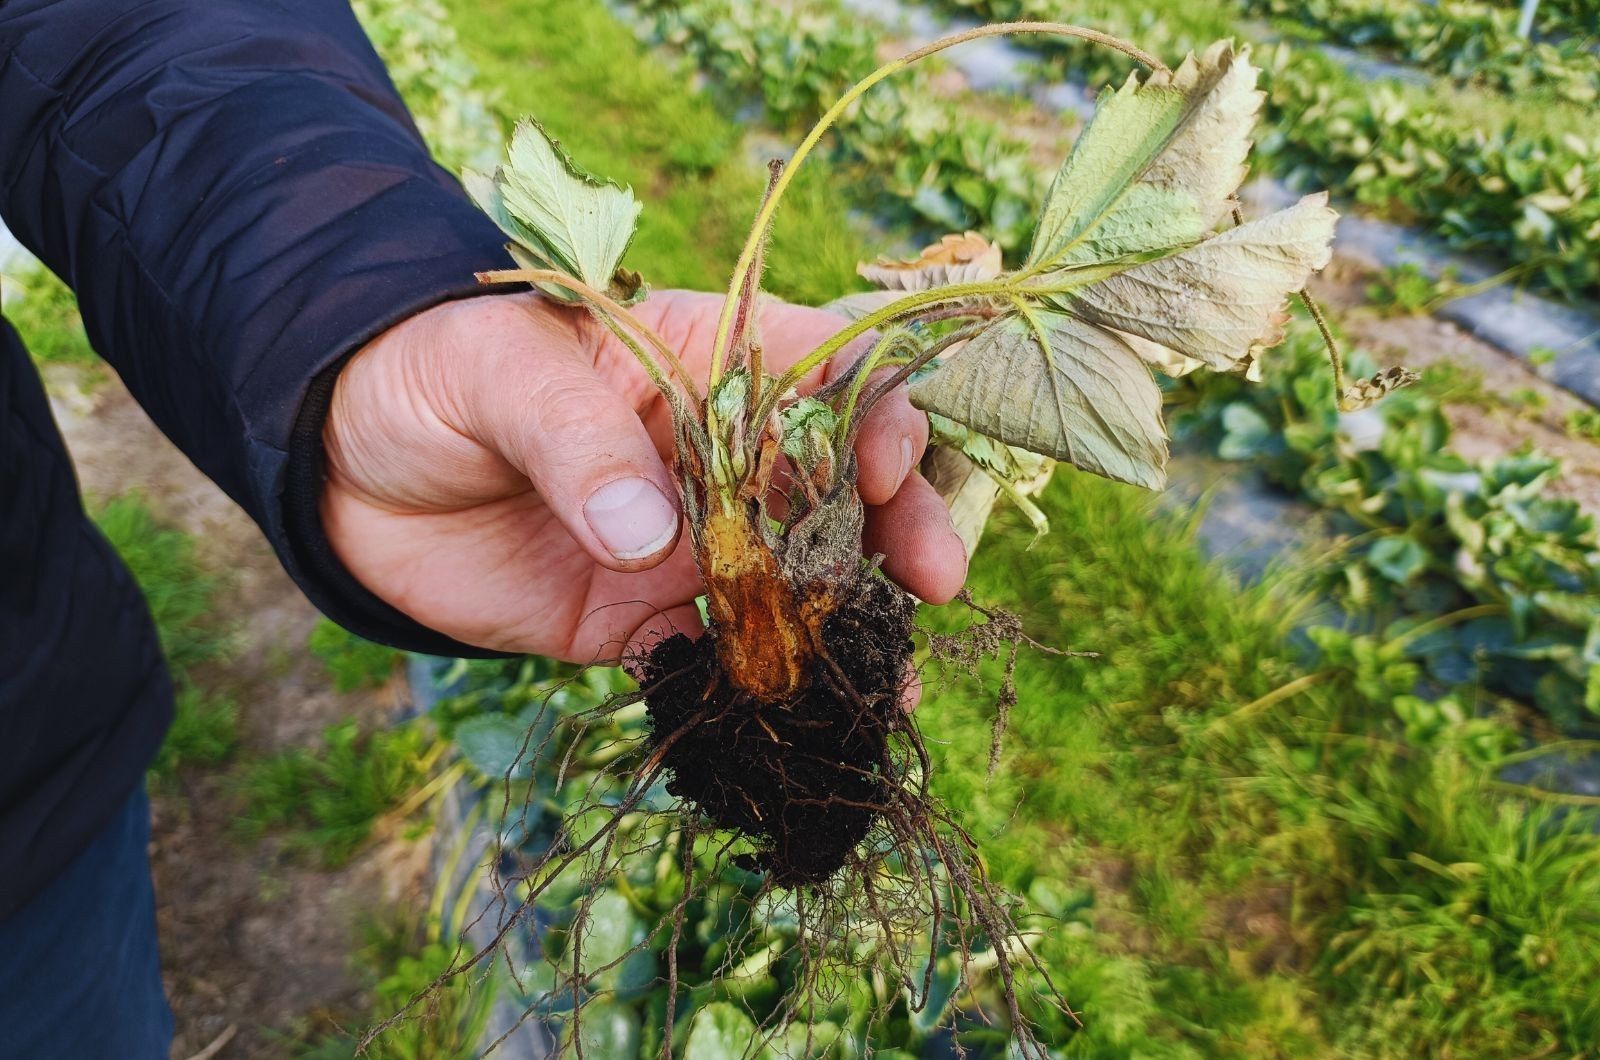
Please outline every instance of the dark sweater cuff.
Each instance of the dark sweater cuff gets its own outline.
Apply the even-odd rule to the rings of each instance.
[[[338,558],[321,522],[320,501],[326,477],[323,432],[339,372],[357,351],[391,327],[440,303],[506,289],[484,287],[475,281],[473,272],[509,266],[499,233],[484,217],[482,230],[458,251],[411,264],[390,274],[369,273],[359,278],[365,290],[349,292],[349,307],[383,307],[382,313],[351,317],[342,337],[329,347],[331,359],[307,381],[282,460],[273,460],[272,485],[266,495],[280,501],[267,505],[268,535],[277,545],[284,567],[315,606],[339,625],[367,639],[426,654],[470,658],[502,658],[508,655],[459,642],[423,625],[386,602],[361,584]],[[477,211],[465,202],[427,185],[417,190],[428,196],[439,196],[450,211]],[[470,230],[476,223],[464,215],[461,222]]]
[[[324,530],[320,515],[320,497],[326,481],[323,433],[339,372],[354,354],[352,349],[316,376],[310,384],[293,427],[285,470],[282,509],[286,541],[290,554],[284,561],[300,588],[323,613],[343,627],[370,640],[430,655],[469,658],[504,658],[508,655],[464,644],[424,626],[386,602],[362,585],[338,558]]]

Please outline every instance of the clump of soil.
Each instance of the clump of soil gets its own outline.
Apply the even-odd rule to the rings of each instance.
[[[802,688],[786,698],[765,701],[732,683],[719,661],[716,626],[697,642],[679,633],[656,644],[645,664],[646,701],[654,748],[663,748],[662,764],[669,777],[668,790],[719,826],[736,830],[754,841],[758,852],[747,862],[779,886],[818,884],[838,871],[892,803],[906,780],[893,752],[894,736],[909,729],[900,696],[911,664],[915,600],[872,570],[862,570],[854,585],[840,595],[844,602],[822,622],[820,650],[810,659]]]

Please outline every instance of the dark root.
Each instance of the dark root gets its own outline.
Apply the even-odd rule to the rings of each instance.
[[[603,1039],[592,1006],[660,991],[666,1002],[649,1020],[662,1032],[660,1057],[680,1056],[687,1029],[680,1014],[693,996],[680,980],[686,968],[716,981],[713,995],[740,1006],[756,1028],[745,1055],[832,1056],[828,1012],[850,991],[840,970],[868,973],[877,983],[874,1020],[902,1019],[931,1005],[946,1028],[1001,1020],[1023,1060],[1047,1060],[1028,1013],[1043,1004],[1077,1020],[1035,955],[1012,898],[989,881],[972,838],[929,792],[929,756],[900,695],[911,673],[914,600],[868,568],[824,627],[822,650],[806,687],[786,703],[756,704],[727,686],[710,641],[669,636],[635,664],[643,686],[588,710],[560,714],[553,696],[531,730],[523,756],[546,769],[569,809],[543,839],[496,827],[481,850],[488,878],[453,964],[397,1014],[367,1033],[363,1048],[387,1028],[424,1012],[430,999],[453,984],[495,976],[517,1001],[498,1005],[491,1050],[518,1032],[542,1037],[549,1055],[598,1060]],[[1001,707],[1014,698],[1008,677],[1020,636],[1014,618],[970,604],[977,618],[965,633],[934,637],[930,646],[961,670],[996,656],[1006,665]],[[621,952],[600,933],[621,888],[632,916],[645,918],[637,939]],[[503,823],[549,793],[508,779],[495,799]],[[973,1001],[944,1007],[984,985],[1004,1011]]]

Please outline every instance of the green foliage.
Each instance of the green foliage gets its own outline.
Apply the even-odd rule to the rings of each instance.
[[[176,711],[171,728],[150,770],[156,780],[170,780],[183,767],[217,765],[231,757],[238,745],[236,706],[191,673],[195,668],[225,660],[231,651],[232,634],[218,628],[212,605],[221,580],[197,564],[194,540],[185,533],[160,524],[140,494],[129,492],[110,501],[93,512],[97,525],[130,569],[149,606],[176,686]]]
[[[1546,495],[1559,463],[1528,451],[1473,464],[1449,451],[1450,426],[1426,393],[1402,393],[1363,417],[1382,432],[1379,440],[1352,441],[1353,420],[1338,414],[1315,332],[1303,327],[1267,359],[1264,386],[1249,389],[1218,378],[1197,384],[1204,394],[1183,429],[1217,439],[1222,456],[1260,460],[1274,479],[1336,514],[1336,526],[1350,537],[1337,562],[1325,568],[1325,584],[1358,613],[1388,618],[1474,610],[1475,617],[1418,639],[1411,649],[1431,678],[1450,686],[1470,682],[1536,704],[1561,725],[1573,726],[1600,712],[1600,566],[1593,560],[1600,547],[1594,521],[1575,502]]]
[[[60,363],[78,365],[98,365],[98,360],[87,339],[75,297],[68,287],[42,266],[32,266],[0,280],[4,315],[17,329],[34,359],[41,363]]]
[[[1504,716],[1488,712],[1471,680],[1449,695],[1418,696],[1430,633],[1408,618],[1375,636],[1319,630],[1317,672],[1289,681],[1302,666],[1282,629],[1296,608],[1281,582],[1238,594],[1200,561],[1180,528],[1150,522],[1144,501],[1130,491],[1069,474],[1043,498],[1055,531],[1027,553],[1020,524],[991,537],[972,580],[979,598],[1021,607],[1029,633],[1052,645],[1101,651],[1099,659],[1049,661],[1024,655],[1005,759],[993,783],[981,784],[988,743],[982,698],[959,685],[922,707],[941,789],[979,834],[998,829],[984,845],[996,877],[1047,909],[1049,896],[1089,884],[1093,910],[1076,932],[1054,930],[1043,941],[1054,967],[1076,968],[1090,982],[1067,992],[1087,1014],[1088,1030],[1071,1040],[1077,1055],[1244,1055],[1255,1046],[1292,1055],[1511,1054],[1545,1048],[1577,1054],[1591,1042],[1597,1013],[1584,987],[1600,954],[1591,866],[1600,846],[1582,823],[1502,800],[1491,777],[1519,738]],[[1113,1011],[1090,1005],[1098,992],[1115,989]]]
[[[285,831],[287,848],[312,858],[328,869],[345,863],[357,853],[379,818],[395,810],[426,783],[441,748],[424,726],[415,724],[363,734],[353,720],[328,727],[321,748],[294,748],[246,764],[234,781],[243,806],[237,829],[243,838],[254,840],[271,831]]]
[[[232,700],[185,681],[178,681],[173,722],[150,768],[151,775],[158,780],[166,780],[176,776],[183,768],[220,765],[232,758],[239,745],[237,707]]]
[[[1380,269],[1366,286],[1367,302],[1386,314],[1399,315],[1423,315],[1429,313],[1434,306],[1448,297],[1447,290],[1454,276],[1448,272],[1439,279],[1431,277],[1414,264],[1406,263]]]
[[[886,196],[899,204],[904,216],[953,232],[979,226],[1000,245],[1017,250],[1025,243],[1048,176],[1030,158],[1027,143],[1008,132],[1004,124],[937,96],[929,74],[918,67],[876,87],[836,129],[836,161],[858,171],[861,193],[880,205]],[[734,103],[751,94],[762,100],[769,120],[786,131],[808,126],[852,84],[877,66],[874,52],[881,33],[846,18],[831,0],[813,0],[793,5],[748,4],[732,0],[645,0],[640,9],[654,17],[654,35],[687,51]]]
[[[1589,408],[1570,410],[1564,422],[1566,433],[1575,438],[1600,442],[1600,410]]]
[[[1422,89],[1388,81],[1364,81],[1315,49],[1282,41],[1255,52],[1268,94],[1263,116],[1267,131],[1256,144],[1263,161],[1294,186],[1324,187],[1403,223],[1419,223],[1453,246],[1486,252],[1525,269],[1565,297],[1588,296],[1600,289],[1600,261],[1590,250],[1600,233],[1600,148],[1588,108],[1550,104],[1534,107],[1470,91]],[[987,20],[1043,19],[1084,23],[1137,42],[1147,50],[1172,59],[1217,39],[1251,36],[1230,6],[1174,5],[1165,0],[1081,3],[1076,0],[946,0],[949,4]],[[1131,64],[1087,42],[1048,38],[1039,43],[1065,75],[1090,87],[1121,80]]]
[[[404,654],[393,648],[368,641],[348,631],[326,618],[320,618],[308,637],[308,650],[321,661],[332,677],[337,691],[345,693],[365,688],[377,688],[388,682],[393,675]]]
[[[325,1034],[293,1050],[296,1060],[351,1060],[356,1057],[360,1034],[367,1027],[391,1016],[450,967],[457,954],[455,942],[447,938],[436,921],[419,927],[414,915],[401,914],[389,922],[374,924],[356,958],[356,966],[371,983],[370,1011],[353,1026],[354,1033]],[[460,976],[449,982],[436,993],[425,1018],[407,1020],[374,1040],[363,1055],[378,1060],[473,1060],[482,1055],[483,1036],[495,995],[495,980]]]
[[[498,114],[535,114],[543,125],[587,165],[649,195],[655,207],[644,214],[629,253],[629,264],[664,285],[716,290],[725,283],[728,263],[736,259],[748,218],[760,198],[765,176],[740,147],[741,133],[706,96],[687,89],[678,73],[646,53],[627,28],[598,2],[528,3],[521,0],[448,0],[446,5],[466,51],[485,81],[499,85]],[[818,305],[851,284],[860,241],[834,190],[836,177],[824,165],[800,174],[776,222],[767,289],[785,298]],[[489,145],[497,154],[502,137],[495,134]]]
[[[156,623],[163,650],[176,671],[224,657],[228,649],[229,636],[216,630],[210,612],[212,598],[219,588],[219,579],[202,569],[195,560],[195,541],[183,532],[160,524],[141,495],[133,491],[110,500],[94,513],[95,522],[129,568],[141,588]]]
[[[1600,56],[1592,51],[1597,22],[1591,19],[1587,35],[1527,41],[1516,34],[1517,7],[1461,0],[1425,3],[1391,0],[1241,0],[1244,13],[1272,18],[1288,30],[1367,50],[1376,50],[1402,61],[1441,74],[1461,84],[1477,84],[1508,95],[1534,97],[1540,94],[1582,105],[1593,105],[1600,97]]]
[[[437,0],[353,0],[352,6],[433,153],[449,172],[459,172],[463,166],[491,166],[498,154],[499,131],[492,113],[493,97],[484,91],[475,67],[463,53],[445,7]]]

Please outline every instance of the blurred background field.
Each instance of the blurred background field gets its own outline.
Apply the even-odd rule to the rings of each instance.
[[[920,717],[935,755],[935,789],[971,826],[997,879],[1026,899],[1037,946],[1085,1025],[1037,1009],[1061,1057],[1600,1057],[1600,542],[1600,9],[1593,0],[1543,0],[1528,40],[1510,4],[1407,0],[1082,1],[642,0],[358,0],[356,6],[443,165],[491,166],[513,119],[536,115],[585,166],[631,185],[647,204],[629,262],[658,286],[721,287],[759,196],[765,169],[844,88],[879,60],[963,20],[1059,19],[1123,34],[1170,62],[1220,36],[1252,42],[1269,95],[1246,209],[1325,186],[1346,215],[1332,267],[1313,284],[1359,371],[1402,363],[1425,369],[1423,383],[1364,413],[1339,414],[1311,322],[1299,319],[1257,388],[1215,376],[1163,381],[1178,455],[1171,489],[1160,498],[1061,468],[1043,501],[1052,532],[1039,542],[1015,511],[1001,511],[972,564],[975,597],[1018,611],[1033,638],[1095,658],[1022,657],[999,770],[988,770],[999,659],[977,679],[931,672]],[[564,672],[542,661],[421,665],[318,620],[277,569],[251,526],[158,435],[88,348],[68,291],[16,259],[5,269],[5,310],[39,359],[96,514],[149,594],[181,687],[179,719],[151,776],[164,961],[185,1057],[229,1034],[220,1056],[351,1056],[355,1035],[445,968],[470,914],[484,827],[550,842],[566,797],[550,761],[512,768],[525,714]],[[855,262],[971,227],[1019,251],[1042,192],[1102,84],[1127,76],[1121,57],[1028,39],[958,53],[869,95],[785,202],[771,254],[771,290],[817,304],[857,287]],[[792,965],[793,923],[731,924],[726,905],[753,885],[732,873],[693,915],[676,1044],[693,1060],[738,1056]],[[659,1056],[662,939],[647,930],[682,890],[654,856],[619,871],[601,946],[640,947],[585,1025],[589,1056]],[[940,996],[941,1013],[894,1005],[894,979],[867,973],[839,986],[814,1020],[837,1030],[833,1056],[958,1056],[936,1017],[953,1010],[970,1056],[1006,1057],[1007,1029],[992,991]],[[451,988],[433,1014],[376,1042],[381,1056],[473,1056],[526,1008],[548,1029],[519,1031],[507,1055],[536,1057],[562,1024],[561,991],[493,978]],[[507,773],[542,792],[540,820],[496,821],[483,798]],[[760,931],[769,961],[740,981],[710,977],[730,932]],[[578,711],[621,679],[594,673],[558,694],[561,711]],[[639,722],[625,718],[573,749],[581,771]],[[553,895],[537,921],[559,946],[563,909]],[[874,1002],[893,1005],[888,1021],[867,1024]],[[942,629],[958,617],[929,609],[924,623]]]

